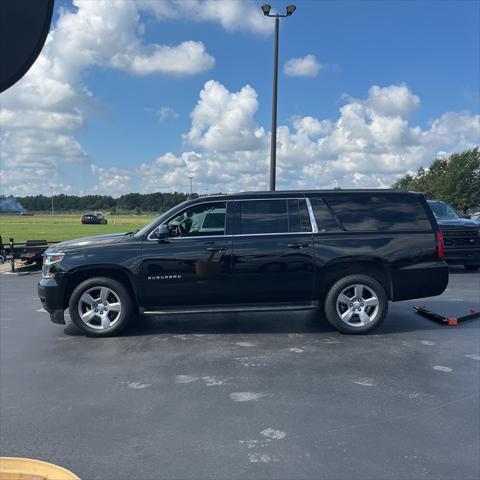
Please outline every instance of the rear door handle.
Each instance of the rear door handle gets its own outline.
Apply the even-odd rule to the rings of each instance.
[[[290,248],[299,249],[306,248],[310,245],[307,243],[299,243],[295,244],[288,244],[287,247]]]
[[[206,248],[206,251],[211,252],[217,252],[224,251],[228,250],[228,247],[210,247]]]

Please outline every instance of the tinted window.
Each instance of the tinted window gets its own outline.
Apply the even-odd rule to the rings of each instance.
[[[303,199],[290,199],[287,204],[288,206],[289,232],[311,232],[312,230],[311,224],[305,200]]]
[[[238,202],[238,224],[235,229],[237,234],[254,234],[277,233],[283,233],[288,232],[288,223],[287,204],[286,200],[253,200],[251,201],[242,201]]]
[[[455,220],[460,218],[458,214],[445,202],[433,202],[429,201],[428,203],[433,213],[437,220]]]
[[[431,226],[426,214],[425,210],[417,197],[413,195],[377,195],[360,194],[348,196],[344,195],[327,196],[327,201],[346,230],[359,231],[404,230],[431,230]]]
[[[340,231],[342,230],[332,215],[329,209],[325,203],[323,199],[317,198],[311,198],[310,200],[317,225],[319,232],[323,232]]]
[[[225,230],[225,225],[226,203],[217,203],[203,204],[193,206],[183,211],[168,222],[169,228],[173,235],[182,236],[190,236],[223,235]]]

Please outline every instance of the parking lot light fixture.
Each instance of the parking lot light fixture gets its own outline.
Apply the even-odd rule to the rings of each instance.
[[[264,15],[268,16],[270,12],[271,8],[271,6],[267,4],[265,4],[261,6],[262,12],[263,10]]]

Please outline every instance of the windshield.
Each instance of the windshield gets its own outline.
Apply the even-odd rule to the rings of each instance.
[[[134,234],[134,237],[137,238],[143,237],[146,234],[152,229],[156,226],[158,225],[168,218],[175,209],[183,204],[188,202],[189,201],[185,201],[173,207],[166,212],[157,217],[151,222],[143,227]]]
[[[453,220],[461,218],[447,203],[441,202],[428,202],[437,220]]]

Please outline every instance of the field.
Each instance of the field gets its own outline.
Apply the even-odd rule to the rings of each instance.
[[[156,216],[152,215],[121,215],[113,217],[107,215],[108,225],[85,225],[81,224],[81,214],[65,215],[54,215],[45,214],[41,215],[28,216],[12,215],[0,215],[0,234],[5,244],[12,236],[15,241],[36,240],[46,240],[50,242],[54,242],[77,238],[120,232],[135,231],[150,222]]]

